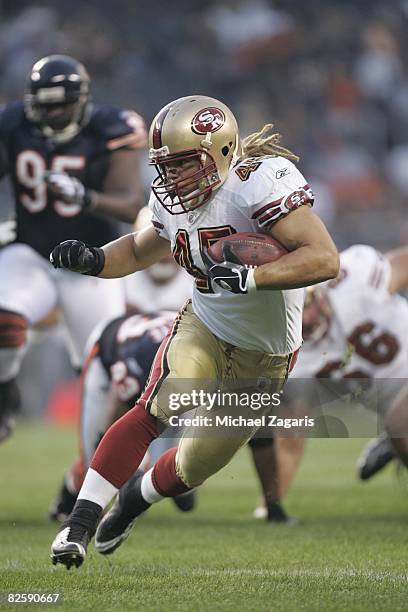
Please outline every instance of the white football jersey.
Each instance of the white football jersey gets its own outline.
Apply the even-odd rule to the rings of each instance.
[[[406,379],[408,375],[408,301],[398,294],[390,295],[388,291],[391,268],[388,260],[372,247],[364,245],[355,245],[342,252],[340,257],[341,263],[340,274],[336,280],[327,282],[328,296],[332,310],[332,315],[328,332],[317,342],[306,341],[299,354],[298,360],[292,374],[293,378],[371,378],[387,380],[392,379]]]
[[[187,301],[192,298],[193,284],[193,279],[183,270],[178,268],[174,277],[166,283],[159,284],[153,281],[147,270],[143,270],[130,275],[125,278],[126,293],[127,303],[144,313],[154,313],[160,310],[166,310],[177,311],[181,309]]]
[[[234,294],[209,281],[201,255],[201,251],[223,237],[240,232],[267,232],[275,222],[300,205],[313,205],[313,196],[305,179],[293,163],[282,157],[266,156],[259,158],[247,158],[231,170],[226,181],[201,208],[182,215],[171,215],[152,195],[149,205],[152,210],[152,222],[159,234],[171,242],[174,259],[196,278],[193,293],[193,306],[195,314],[217,337],[237,347],[274,354],[286,355],[298,349],[301,343],[301,321],[304,296],[304,289],[259,291],[251,294]]]

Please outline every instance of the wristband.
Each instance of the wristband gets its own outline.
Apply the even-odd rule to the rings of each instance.
[[[92,254],[94,258],[94,263],[92,267],[87,271],[81,274],[93,276],[98,276],[103,269],[105,264],[105,254],[102,248],[96,247],[88,247]]]
[[[255,275],[255,270],[254,268],[250,268],[248,272],[246,283],[246,286],[248,294],[255,293],[253,292],[257,291],[257,286],[255,280],[254,273]]]

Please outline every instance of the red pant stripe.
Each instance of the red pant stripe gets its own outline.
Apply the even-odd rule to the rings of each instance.
[[[289,374],[293,369],[297,361],[300,349],[300,348],[295,351],[292,354],[289,361],[289,369],[288,367]]]
[[[169,373],[169,369],[167,359],[167,355],[172,341],[177,333],[177,330],[183,311],[178,314],[171,328],[159,347],[153,362],[145,389],[138,401],[138,405],[143,406],[148,412],[154,398],[157,394],[163,382]]]

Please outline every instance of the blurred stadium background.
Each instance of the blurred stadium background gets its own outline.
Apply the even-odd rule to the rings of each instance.
[[[300,155],[300,166],[316,194],[316,209],[329,228],[339,249],[360,242],[371,244],[383,250],[408,241],[408,219],[405,214],[408,196],[408,78],[406,30],[408,26],[408,1],[400,0],[385,3],[380,0],[316,0],[309,2],[296,0],[178,0],[170,10],[167,2],[135,3],[123,0],[112,3],[105,0],[31,2],[3,0],[0,4],[1,26],[0,49],[0,102],[21,98],[27,73],[38,58],[51,53],[72,54],[86,65],[91,75],[93,96],[97,101],[127,106],[142,114],[148,125],[159,108],[169,100],[192,93],[202,93],[223,99],[237,114],[244,135],[257,129],[266,122],[273,121],[289,147]],[[70,368],[64,352],[60,350],[59,331],[36,335],[34,357],[26,361],[21,382],[31,400],[24,410],[31,414],[41,413],[56,382],[69,376]],[[0,220],[13,214],[6,180],[0,186]],[[147,164],[141,163],[141,170],[147,195],[152,174]],[[48,374],[44,385],[35,384],[46,362]]]
[[[408,0],[216,0],[190,0],[138,2],[127,0],[51,0],[38,3],[20,0],[0,0],[0,103],[21,99],[26,75],[36,59],[51,53],[70,54],[82,61],[91,73],[93,98],[100,102],[127,106],[142,114],[147,124],[166,101],[192,93],[204,93],[224,100],[236,113],[244,135],[271,121],[284,136],[284,144],[301,156],[300,167],[316,194],[316,207],[340,249],[361,241],[385,250],[408,241],[408,41]],[[29,399],[24,408],[26,415],[37,416],[57,408],[72,399],[74,375],[61,343],[61,331],[57,327],[34,334],[32,346],[21,375],[24,396]],[[383,479],[370,497],[373,505],[380,496],[384,523],[371,523],[371,536],[385,525],[387,487]],[[12,216],[12,202],[5,181],[0,186],[0,220]],[[322,535],[318,527],[302,544],[318,556],[320,549],[311,540]],[[397,588],[391,577],[376,599],[387,608],[387,590]],[[350,492],[344,481],[333,501],[339,507]],[[147,197],[151,176],[148,165],[140,164]],[[352,609],[352,599],[336,599],[334,609]],[[313,520],[313,496],[307,491],[306,515]],[[320,492],[332,482],[330,472],[316,486]],[[334,512],[326,525],[328,531],[337,526],[338,513]],[[329,610],[323,584],[318,606]],[[367,592],[373,588],[377,576],[366,574]],[[15,514],[23,498],[9,504],[10,516]],[[306,605],[300,596],[295,609],[318,609]],[[218,480],[219,491],[232,482],[228,474],[225,481]],[[212,534],[203,532],[203,542],[211,543]],[[302,578],[306,589],[312,577],[306,573]],[[11,445],[5,462],[14,463]],[[85,575],[89,579],[96,568],[95,561]],[[344,547],[348,537],[346,529],[340,533]],[[357,522],[352,531],[357,538],[361,524]],[[155,609],[154,601],[146,599],[147,609]],[[33,434],[23,428],[23,442]],[[395,602],[394,609],[403,609],[402,599]],[[396,506],[401,518],[405,501]],[[38,544],[28,536],[29,545],[35,550]],[[244,609],[269,609],[249,605],[249,599]],[[350,503],[347,510],[352,516],[356,507]],[[226,518],[224,514],[219,526],[224,531]],[[39,470],[46,468],[39,459]],[[301,503],[294,510],[302,513]],[[64,449],[64,461],[70,453]]]
[[[316,0],[309,2],[296,0],[179,0],[171,7],[163,0],[148,3],[119,0],[112,3],[105,0],[25,2],[21,0],[1,0],[0,5],[1,26],[0,49],[0,102],[21,98],[26,74],[37,59],[52,52],[70,54],[84,62],[92,76],[94,100],[130,107],[143,115],[148,125],[159,108],[169,100],[192,93],[204,93],[224,100],[236,113],[244,135],[272,120],[289,147],[300,155],[300,166],[316,194],[316,209],[328,226],[340,249],[359,242],[371,244],[383,250],[408,241],[408,220],[405,213],[408,196],[408,86],[407,46],[408,0]],[[11,200],[4,180],[0,187],[0,219],[10,216]],[[47,388],[32,390],[32,405],[25,408],[30,412],[39,411],[51,389]],[[70,368],[62,358],[49,364],[51,381],[59,377],[57,370]],[[142,162],[141,169],[147,195],[151,177],[150,168]],[[25,379],[34,371],[29,360],[25,368]],[[35,339],[41,343],[45,335]]]

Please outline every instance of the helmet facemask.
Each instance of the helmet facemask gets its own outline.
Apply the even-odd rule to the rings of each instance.
[[[215,162],[209,154],[204,151],[193,150],[165,156],[165,161],[156,162],[152,159],[151,163],[155,165],[158,175],[152,184],[152,190],[160,203],[172,214],[182,214],[196,209],[206,202],[214,188],[220,185],[221,181]],[[185,176],[170,178],[171,173],[168,169],[168,165],[178,161],[181,163],[191,161],[197,163],[197,170]]]
[[[189,96],[174,101],[162,109],[153,121],[149,136],[150,145],[149,154],[150,164],[155,166],[158,175],[151,185],[153,193],[166,210],[172,214],[183,214],[199,208],[208,201],[214,190],[218,189],[226,180],[231,166],[235,162],[239,145],[238,128],[235,118],[228,107],[220,101],[203,96]],[[182,168],[180,172],[175,172],[178,163]]]
[[[27,95],[25,106],[26,114],[30,121],[37,125],[45,137],[59,144],[62,144],[71,140],[79,133],[82,127],[87,121],[89,114],[88,96],[81,94],[76,101],[51,104],[40,103],[37,96],[33,95]],[[61,109],[60,114],[53,113],[54,109]]]

